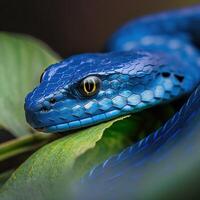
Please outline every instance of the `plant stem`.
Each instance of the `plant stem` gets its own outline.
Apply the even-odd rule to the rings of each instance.
[[[20,158],[19,160],[20,155],[26,155],[24,159],[31,154],[41,147],[50,142],[60,137],[58,134],[48,134],[40,133],[37,133],[30,135],[15,139],[12,140],[4,143],[0,145],[0,172],[3,171],[7,170],[9,165],[9,161],[13,159],[16,160],[18,159],[19,161],[20,162]],[[12,168],[15,168],[16,166],[12,166]],[[17,165],[19,164],[21,164],[17,162]]]

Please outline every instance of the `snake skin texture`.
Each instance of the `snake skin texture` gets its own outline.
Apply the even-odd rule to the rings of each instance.
[[[145,188],[148,189],[149,185],[146,188],[145,183],[151,180],[149,184],[155,184],[155,180],[151,177],[149,177],[149,173],[152,173],[161,184],[164,177],[169,176],[174,173],[180,173],[183,164],[187,166],[187,162],[191,163],[198,159],[199,155],[199,143],[200,135],[199,137],[200,103],[200,85],[192,94],[180,110],[159,129],[145,138],[125,149],[117,155],[111,157],[101,164],[93,168],[89,173],[84,176],[79,184],[76,188],[77,193],[75,193],[76,199],[82,199],[83,197],[87,199],[148,199],[146,198],[141,198],[145,192]],[[191,173],[186,167],[187,171],[183,173]],[[190,159],[193,154],[195,158]],[[173,155],[176,159],[173,160]]]
[[[45,132],[60,132],[92,125],[123,115],[139,111],[148,107],[173,100],[178,97],[192,91],[200,80],[199,65],[199,52],[191,42],[193,32],[191,28],[197,23],[200,18],[198,11],[196,7],[193,11],[189,10],[185,10],[156,15],[148,17],[129,23],[119,30],[110,40],[109,47],[113,52],[98,54],[85,54],[73,56],[49,67],[45,71],[40,84],[26,97],[25,104],[26,117],[28,122],[34,128],[39,129]],[[101,88],[98,94],[90,98],[83,98],[77,91],[80,81],[91,75],[99,77],[102,81]],[[178,14],[178,19],[173,20]],[[51,102],[52,97],[55,100]]]
[[[198,159],[199,151],[199,130],[200,108],[200,84],[186,102],[176,114],[158,130],[114,156],[111,157],[101,164],[95,167],[88,173],[84,176],[78,186],[80,193],[76,194],[80,200],[80,196],[89,199],[94,198],[94,193],[96,199],[143,199],[144,197],[142,193],[157,181],[156,183],[163,184],[164,177],[169,176],[174,173],[179,174],[183,165],[187,166],[185,173],[191,173],[187,163],[196,162],[192,159]],[[135,21],[130,22],[113,35],[107,47],[114,51],[119,50],[134,50],[140,48],[153,52],[158,51],[162,52],[163,49],[169,53],[172,49],[177,56],[184,55],[182,58],[184,62],[190,63],[189,70],[194,66],[197,70],[197,77],[200,73],[199,68],[199,51],[193,45],[195,40],[198,44],[198,38],[196,37],[200,32],[200,27],[196,25],[200,23],[200,6],[169,12],[151,16]],[[164,31],[168,30],[163,37],[159,34],[158,35],[154,32],[157,28]],[[136,30],[142,30],[146,33],[144,37],[140,39],[140,35]],[[148,30],[145,26],[149,21],[153,22]],[[183,43],[177,35],[181,33],[181,37],[186,38]],[[156,178],[154,179],[147,173],[152,173]],[[193,155],[197,155],[197,157],[190,159]],[[150,185],[144,185],[150,180]],[[166,25],[164,20],[169,20]],[[174,36],[170,39],[171,34]],[[198,129],[193,128],[198,126]],[[176,159],[173,160],[173,155]],[[179,152],[177,157],[177,150]],[[90,191],[93,191],[92,195]],[[151,31],[153,32],[151,36]]]
[[[32,92],[27,95],[25,102],[26,117],[29,124],[34,128],[39,129],[45,132],[60,132],[92,125],[123,115],[140,111],[146,108],[163,103],[171,101],[183,95],[191,93],[197,86],[200,81],[200,56],[198,47],[200,43],[200,5],[195,7],[171,11],[145,17],[129,22],[113,34],[107,45],[108,53],[84,54],[73,56],[49,67],[45,71],[41,82]],[[102,195],[100,199],[107,197],[110,199],[118,199],[120,188],[125,179],[133,188],[137,188],[138,180],[145,174],[138,167],[144,167],[147,163],[152,162],[158,163],[164,156],[167,152],[176,146],[177,138],[183,138],[190,133],[183,133],[184,129],[199,114],[200,90],[199,86],[192,94],[185,105],[162,127],[142,140],[126,149],[118,155],[112,157],[90,171],[82,180],[83,191],[78,199],[83,196],[89,194],[91,190]],[[100,91],[94,96],[85,98],[78,92],[78,88],[82,80],[91,75],[99,77],[101,81]],[[122,193],[122,197],[129,192],[127,189],[131,189],[128,184],[126,188]],[[165,149],[159,155],[160,149]],[[53,97],[54,101],[50,101]]]

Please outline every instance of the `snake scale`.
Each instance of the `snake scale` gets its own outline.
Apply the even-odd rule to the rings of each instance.
[[[112,191],[119,191],[119,183],[121,183],[129,177],[140,177],[141,173],[136,170],[136,163],[140,162],[140,167],[151,161],[162,147],[164,152],[171,148],[170,144],[174,142],[179,138],[184,138],[187,134],[182,133],[192,119],[199,115],[200,95],[200,86],[198,87],[200,80],[200,53],[198,47],[200,43],[200,6],[193,7],[159,13],[134,20],[127,23],[114,33],[107,44],[107,48],[108,52],[102,53],[88,53],[72,56],[58,63],[52,65],[47,68],[42,75],[40,84],[31,92],[26,96],[25,103],[26,119],[33,128],[46,132],[61,132],[93,125],[105,121],[127,114],[137,112],[156,105],[172,101],[183,95],[192,93],[185,105],[161,128],[119,154],[107,160],[102,164],[96,167],[87,174],[83,179],[82,183],[85,188],[89,188],[98,191],[98,186],[102,187],[105,194],[110,191],[112,195],[118,193]],[[135,178],[127,181],[136,184],[139,180]],[[130,187],[123,191],[127,192]]]

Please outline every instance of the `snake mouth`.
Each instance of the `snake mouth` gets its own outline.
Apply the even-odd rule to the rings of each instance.
[[[102,121],[94,122],[88,123],[90,122],[83,124],[81,124],[79,120],[76,121],[68,122],[56,125],[48,126],[40,128],[35,129],[42,132],[53,133],[55,133],[68,131],[77,129],[81,129],[82,128],[91,126],[95,124],[101,123]],[[106,118],[104,121],[107,121]]]
[[[91,126],[97,124],[107,121],[111,120],[118,117],[127,114],[128,116],[128,113],[125,113],[118,110],[114,110],[106,113],[97,115],[90,117],[82,119],[69,122],[61,123],[59,124],[42,127],[34,128],[37,130],[42,132],[55,133],[59,132],[63,132],[71,130],[79,129]]]
[[[143,110],[139,113],[136,109],[135,112],[126,110],[115,110],[100,114],[90,117],[62,123],[45,126],[37,127],[35,127],[35,129],[42,132],[51,133],[57,133],[66,132],[72,130],[80,129],[88,127],[104,122],[120,117],[120,116],[133,115],[137,118],[137,117],[141,118],[143,122],[142,123],[147,120],[148,121],[147,115],[150,118],[155,118],[155,121],[160,122],[164,122],[170,118],[173,113],[178,110],[178,109],[183,103],[185,98],[181,98],[183,99],[179,99],[179,101],[175,101],[170,103],[166,103],[163,105],[158,105],[154,107],[147,107],[147,109],[141,109]]]
[[[123,116],[129,115],[133,116],[137,119],[141,119],[142,123],[144,123],[144,121],[148,121],[148,118],[152,118],[155,119],[155,123],[162,122],[160,123],[164,122],[169,119],[174,112],[181,106],[175,102],[177,101],[174,102],[169,104],[161,105],[143,110],[142,112],[137,112],[131,113],[127,111],[121,112],[123,111],[118,110],[114,110],[106,113],[101,114],[86,118],[75,120],[70,122],[66,122],[42,127],[35,127],[35,129],[42,132],[53,133],[67,132],[67,131],[79,129],[88,127],[104,122]],[[159,109],[156,108],[159,107]],[[154,126],[154,125],[155,124],[151,125]]]

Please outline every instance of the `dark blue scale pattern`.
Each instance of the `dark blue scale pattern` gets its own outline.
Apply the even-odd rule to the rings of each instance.
[[[109,53],[87,54],[76,55],[66,59],[59,63],[52,65],[45,70],[41,83],[32,92],[27,95],[25,102],[25,108],[27,121],[34,128],[41,129],[46,132],[60,132],[92,125],[123,115],[140,111],[148,107],[171,101],[181,96],[192,92],[200,81],[200,57],[199,50],[193,42],[200,43],[200,25],[200,5],[195,7],[177,10],[149,16],[131,21],[118,30],[110,39],[107,46],[110,52]],[[81,195],[91,194],[91,190],[110,199],[117,199],[123,180],[127,187],[121,191],[123,195],[130,193],[130,188],[133,196],[137,191],[136,189],[145,173],[139,168],[143,168],[149,163],[159,163],[167,158],[170,154],[177,146],[178,139],[193,138],[191,122],[195,122],[195,116],[199,116],[200,94],[200,87],[192,95],[182,109],[160,129],[139,142],[113,157],[91,170],[89,174],[82,179],[84,191]],[[98,76],[101,80],[101,87],[99,93],[92,97],[85,98],[79,94],[77,89],[81,80],[91,75]],[[176,167],[170,163],[163,168],[167,171],[174,170]],[[185,131],[189,127],[192,131]],[[126,183],[131,184],[132,187],[126,185]],[[50,102],[53,97],[55,102]]]
[[[65,60],[46,69],[43,76],[41,84],[26,97],[25,107],[27,120],[34,128],[42,129],[47,132],[60,132],[72,129],[75,129],[91,125],[126,114],[136,112],[145,108],[171,100],[189,92],[194,88],[198,81],[196,74],[197,68],[194,66],[192,71],[189,67],[190,63],[186,63],[172,55],[166,54],[151,53],[128,51],[116,52],[100,54],[86,54],[74,56]],[[96,96],[89,98],[84,98],[77,94],[77,88],[80,81],[91,75],[98,76],[102,81],[101,90]],[[184,77],[183,81],[178,80],[176,76]],[[169,78],[162,75],[169,72]],[[55,102],[51,103],[51,98],[55,98]]]
[[[137,184],[143,184],[148,179],[148,175],[144,172],[149,170],[148,165],[152,167],[158,166],[163,167],[160,171],[167,174],[161,174],[164,176],[169,175],[175,171],[179,170],[179,162],[188,160],[194,154],[198,154],[199,143],[197,140],[199,136],[200,102],[200,85],[193,93],[182,108],[161,128],[144,139],[133,145],[125,149],[121,153],[110,158],[100,165],[94,168],[83,178],[78,186],[80,193],[76,194],[88,199],[92,199],[94,193],[98,199],[120,199],[123,197],[133,198],[135,193],[142,197],[141,191],[133,190],[138,187]],[[181,153],[173,163],[167,161],[163,166],[162,164],[165,160],[170,159],[177,150],[178,148]],[[180,163],[183,165],[186,163]],[[93,193],[90,192],[92,189]],[[156,174],[155,171],[152,172]]]

